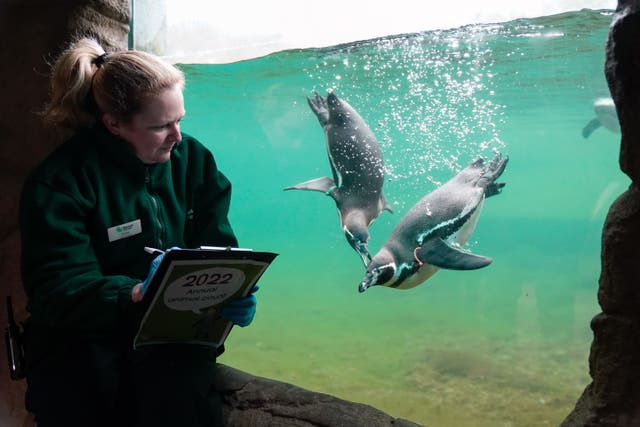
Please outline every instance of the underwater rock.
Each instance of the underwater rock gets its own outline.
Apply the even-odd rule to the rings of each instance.
[[[602,267],[599,285],[598,299],[602,312],[594,317],[591,324],[594,335],[589,362],[591,381],[578,401],[575,408],[563,422],[561,427],[640,427],[640,340],[637,335],[640,328],[640,244],[640,124],[637,119],[640,112],[640,83],[637,78],[640,72],[640,46],[637,42],[640,38],[640,2],[636,0],[619,0],[608,38],[605,72],[612,96],[616,104],[621,127],[621,140],[620,168],[633,180],[630,188],[617,198],[609,210],[603,229],[601,258]]]
[[[561,427],[640,427],[640,341],[637,334],[640,329],[640,288],[637,281],[640,276],[640,251],[638,244],[640,237],[640,191],[634,182],[629,190],[622,194],[613,204],[606,219],[603,233],[602,268],[598,298],[603,312],[594,317],[591,324],[594,334],[589,363],[592,382],[586,389],[572,412],[563,423]]]
[[[638,123],[638,115],[640,111],[640,81],[637,77],[640,70],[640,64],[637,59],[640,52],[638,44],[640,36],[640,3],[636,0],[619,0],[607,43],[605,72],[611,93],[617,108],[622,133],[620,164],[622,171],[628,175],[635,184],[640,183],[640,123]]]
[[[410,421],[392,417],[368,405],[346,401],[326,394],[312,392],[289,384],[251,375],[219,363],[215,386],[223,395],[225,417],[229,426],[240,427],[269,426],[275,427],[282,426],[338,426],[361,427],[416,427],[420,425]]]

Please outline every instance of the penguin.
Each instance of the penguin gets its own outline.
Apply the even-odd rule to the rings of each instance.
[[[621,133],[620,126],[614,102],[611,98],[600,98],[595,101],[594,102],[593,106],[596,117],[589,121],[582,130],[582,134],[585,139],[589,137],[595,130],[601,127],[604,127],[614,133]]]
[[[408,289],[419,285],[435,274],[439,269],[470,270],[481,268],[490,264],[492,259],[463,250],[462,246],[467,242],[476,226],[485,198],[495,195],[500,193],[505,184],[494,182],[503,172],[508,161],[508,157],[503,158],[499,153],[486,166],[483,158],[478,158],[447,182],[418,201],[398,223],[385,243],[368,265],[363,279],[359,285],[359,291],[363,292],[370,287],[378,285],[399,289]]]
[[[286,190],[298,190],[317,191],[332,197],[338,210],[342,228],[347,241],[360,257],[365,267],[372,258],[368,248],[370,236],[369,227],[384,209],[392,213],[392,208],[382,192],[384,180],[384,163],[378,141],[367,124],[351,105],[330,91],[325,99],[316,92],[314,98],[306,97],[310,107],[315,114],[325,133],[327,151],[333,178],[321,177],[283,188]]]

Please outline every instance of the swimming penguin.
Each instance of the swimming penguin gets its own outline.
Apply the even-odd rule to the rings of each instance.
[[[614,102],[611,98],[600,98],[595,101],[593,105],[596,117],[589,122],[582,130],[582,134],[585,139],[589,137],[594,131],[602,126],[614,133],[621,133],[620,126]]]
[[[447,182],[424,197],[409,210],[396,226],[383,246],[367,266],[365,275],[359,286],[359,291],[363,292],[369,287],[378,285],[401,289],[408,289],[423,283],[440,269],[469,270],[485,267],[493,261],[489,258],[473,254],[462,249],[476,226],[485,198],[500,193],[505,184],[495,182],[505,169],[509,157],[502,158],[499,153],[487,166],[482,158],[477,159]]]
[[[328,155],[333,178],[325,177],[318,178],[285,188],[284,190],[304,190],[321,192],[333,198],[338,210],[343,231],[348,242],[359,255],[366,266],[371,259],[368,246],[370,236],[368,228],[383,210],[393,212],[382,192],[384,177],[384,164],[378,142],[372,131],[359,114],[345,101],[338,98],[335,94],[330,92],[325,98],[316,93],[314,98],[307,98],[309,105],[316,115],[325,132]]]

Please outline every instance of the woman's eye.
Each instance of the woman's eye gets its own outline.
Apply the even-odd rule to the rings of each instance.
[[[167,124],[160,125],[156,127],[156,128],[160,130],[163,129],[167,129],[173,126],[174,124],[174,123],[165,123]],[[175,125],[179,125],[181,121],[181,118],[180,120],[175,121]]]

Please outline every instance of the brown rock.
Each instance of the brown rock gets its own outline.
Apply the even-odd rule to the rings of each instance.
[[[346,401],[326,394],[313,392],[285,383],[254,376],[224,365],[218,365],[218,374],[215,387],[223,393],[225,416],[229,425],[234,427],[297,426],[303,427],[322,426],[377,427],[395,426],[400,427],[416,427],[420,425],[406,420],[394,418],[368,405]]]
[[[640,193],[640,123],[638,119],[640,112],[640,26],[640,2],[636,0],[620,0],[608,38],[605,72],[620,120],[622,137],[620,159],[621,169],[633,180],[630,188],[615,201],[609,210],[603,230],[601,259],[602,267],[599,285],[598,300],[603,311],[591,321],[594,335],[589,362],[592,381],[578,401],[574,410],[562,423],[562,427],[640,427]]]

